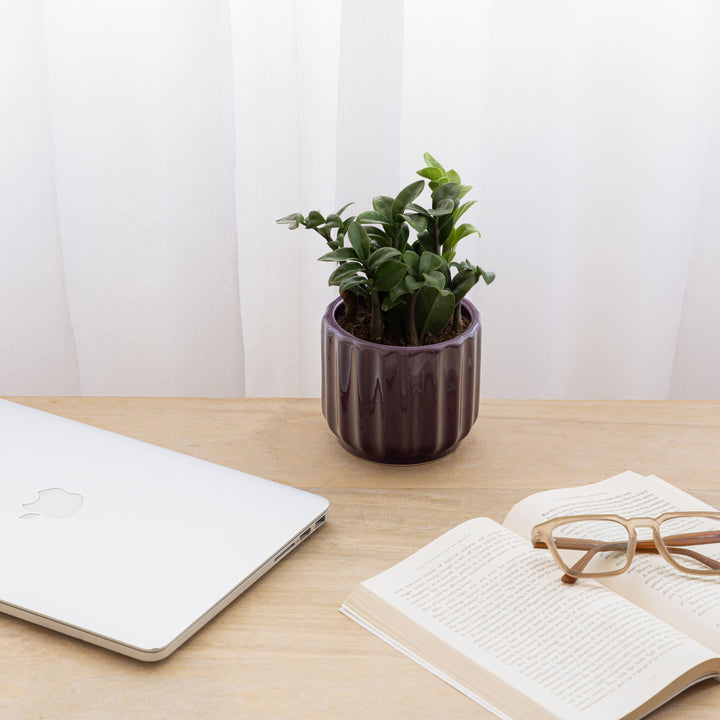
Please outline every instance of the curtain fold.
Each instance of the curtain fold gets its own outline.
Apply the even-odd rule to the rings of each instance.
[[[340,4],[329,0],[278,0],[269,4],[235,0],[230,3],[234,61],[235,133],[237,145],[236,191],[240,289],[243,314],[246,390],[252,396],[319,395],[318,340],[320,313],[333,295],[326,282],[318,279],[315,270],[323,245],[314,233],[291,232],[274,221],[293,212],[306,212],[312,207],[333,207],[335,190],[335,146],[337,103]],[[313,318],[315,325],[308,329],[308,318]]]
[[[236,226],[235,216],[231,41],[226,3],[166,2],[107,4],[51,1],[5,4],[2,26],[11,37],[16,27],[26,28],[25,45],[10,50],[9,78],[23,93],[41,96],[43,115],[6,117],[0,141],[26,156],[17,158],[17,169],[3,183],[2,249],[4,270],[16,278],[30,278],[51,261],[52,299],[23,281],[3,303],[3,315],[10,318],[25,345],[3,360],[2,392],[105,395],[238,395],[243,393],[242,339],[238,298]],[[55,223],[43,231],[41,241],[52,250],[28,246],[29,229],[16,227],[21,212],[10,200],[15,194],[28,206],[34,223]],[[12,59],[23,52],[35,74],[16,75]],[[42,193],[22,163],[34,159],[45,184]],[[17,137],[27,137],[23,150],[16,149]],[[17,266],[17,255],[28,256],[24,266]],[[39,144],[27,136],[34,125]],[[59,345],[59,352],[50,351],[49,340]]]
[[[670,398],[692,398],[697,399],[720,398],[720,282],[720,242],[718,229],[720,225],[720,133],[717,128],[720,117],[720,85],[714,95],[713,131],[706,150],[702,154],[705,160],[694,223],[689,229],[692,239],[690,258],[686,273],[686,285],[675,351],[670,391]]]
[[[0,1],[0,394],[275,396],[318,396],[320,385],[319,322],[336,289],[327,287],[329,265],[315,260],[326,248],[318,234],[277,225],[274,220],[291,212],[332,211],[353,200],[349,214],[368,208],[374,194],[395,194],[414,179],[426,150],[459,172],[477,203],[466,216],[483,234],[461,242],[457,254],[498,273],[496,283],[470,292],[484,319],[482,396],[514,398],[720,398],[720,290],[716,280],[720,266],[720,88],[720,5],[702,0],[619,2],[449,0],[440,8],[427,0],[276,0],[264,4],[241,0],[153,0],[98,4],[86,0]]]
[[[59,227],[51,114],[45,45],[43,41],[43,16],[40,4],[5,3],[0,26],[0,394],[31,392],[39,394],[78,394],[81,388],[74,336],[65,282],[63,256]]]

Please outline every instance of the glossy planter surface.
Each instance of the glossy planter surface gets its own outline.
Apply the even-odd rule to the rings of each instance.
[[[471,323],[463,334],[446,342],[418,347],[404,347],[381,345],[358,339],[340,327],[335,318],[343,300],[339,298],[329,305],[322,321],[322,409],[327,422],[344,447],[356,455],[379,462],[403,464],[424,462],[438,458],[452,451],[469,432],[478,415],[479,397],[481,331],[479,313],[471,303],[463,300],[463,309]]]

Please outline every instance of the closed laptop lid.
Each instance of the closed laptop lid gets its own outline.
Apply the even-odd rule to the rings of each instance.
[[[143,660],[158,660],[168,655],[322,523],[329,503],[317,495],[14,403],[0,400],[0,586],[0,610]]]

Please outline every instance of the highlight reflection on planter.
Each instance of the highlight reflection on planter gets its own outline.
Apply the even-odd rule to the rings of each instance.
[[[469,432],[478,415],[479,397],[481,328],[478,310],[468,301],[463,299],[463,311],[472,321],[463,334],[446,342],[418,347],[405,347],[381,345],[358,339],[340,327],[335,318],[343,300],[339,298],[329,305],[322,321],[322,409],[329,426],[347,450],[366,459],[389,463],[417,463],[436,459],[452,451]]]

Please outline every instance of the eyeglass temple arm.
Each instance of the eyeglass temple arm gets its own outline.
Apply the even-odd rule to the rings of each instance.
[[[597,544],[592,544],[590,547],[586,547],[587,551],[570,570],[571,573],[581,573],[596,553],[603,551],[622,550],[627,548],[627,542],[620,541],[620,542]],[[578,578],[569,573],[565,573],[560,579],[567,584],[574,584]],[[564,539],[558,538],[555,545],[560,549],[570,549],[559,543]],[[593,543],[591,541],[585,541],[585,545]],[[572,540],[570,542],[574,545],[576,541]],[[572,549],[582,549],[573,547]],[[658,550],[653,546],[656,552]]]
[[[714,570],[720,570],[720,562],[684,547],[674,547],[678,545],[705,544],[712,542],[720,542],[720,533],[708,531],[703,533],[691,533],[663,538],[663,541],[670,552],[691,557],[699,562]],[[569,538],[557,538],[554,543],[558,549],[570,549],[587,551],[569,571],[579,574],[587,565],[595,554],[603,551],[622,550],[626,548],[626,542],[604,543],[599,544],[595,541]],[[653,541],[637,541],[636,546],[636,552],[655,553],[659,552]],[[560,579],[567,584],[574,584],[578,578],[566,573]],[[546,542],[535,540],[532,545],[537,548],[547,548]]]
[[[720,542],[720,532],[714,531],[709,531],[700,533],[688,533],[664,537],[663,541],[666,546],[681,546],[707,544]],[[561,537],[556,539],[555,543],[557,548],[564,549],[589,550],[597,547],[598,541],[574,538],[565,538]],[[658,552],[653,540],[647,541],[638,541],[636,545],[636,549],[646,548],[650,551]],[[533,541],[533,547],[547,549],[547,544],[538,538]]]
[[[664,537],[662,540],[667,549],[670,553],[682,555],[692,558],[705,565],[712,570],[720,570],[720,563],[714,559],[698,552],[684,547],[686,545],[703,545],[715,542],[720,542],[720,534],[715,532],[706,532],[704,533],[697,533]],[[636,546],[636,551],[648,553],[653,552],[658,553],[653,541],[639,541]]]
[[[555,538],[555,548],[560,549],[583,550],[587,551],[571,569],[571,572],[580,573],[589,562],[595,553],[600,551],[613,549],[611,546],[615,545],[615,549],[621,549],[625,543],[611,543],[598,545],[595,541],[589,540],[566,538]],[[562,582],[569,584],[574,584],[578,578],[566,573],[561,578]],[[533,548],[543,548],[547,549],[548,545],[543,541],[539,540],[533,540]]]
[[[720,542],[720,532],[716,531],[704,531],[706,532],[680,534],[664,537],[662,539],[665,545],[690,545],[707,544]]]

